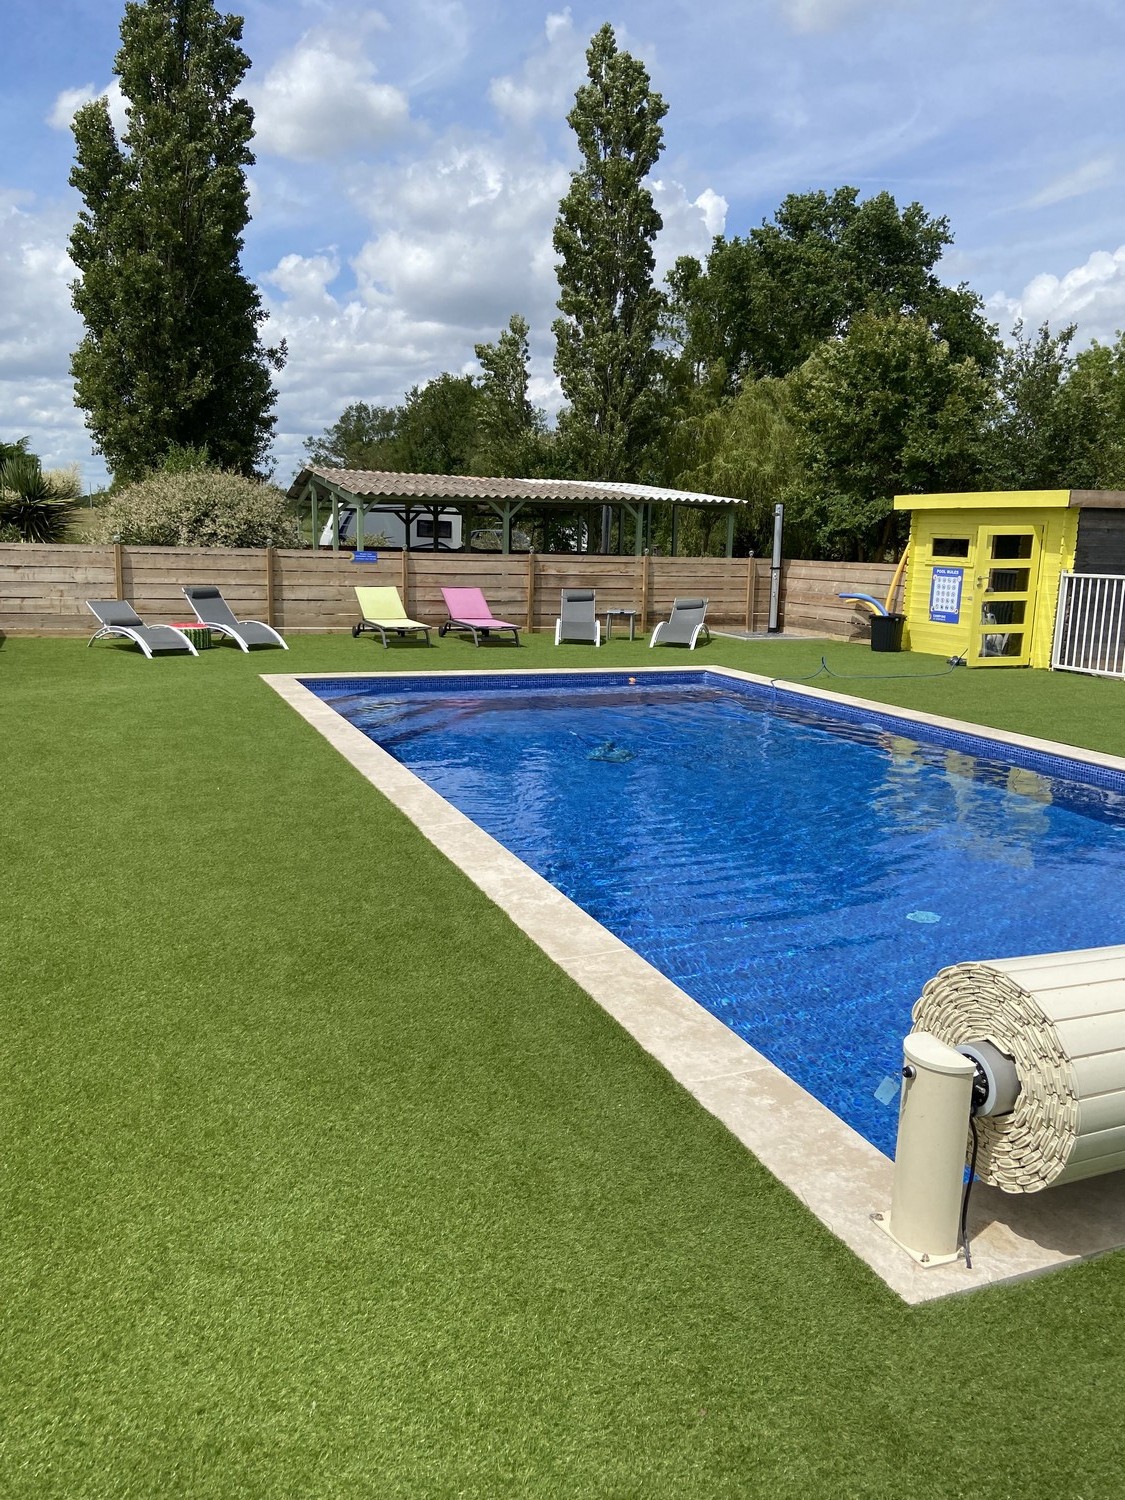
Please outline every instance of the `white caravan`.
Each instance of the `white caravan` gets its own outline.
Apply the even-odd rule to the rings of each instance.
[[[410,548],[418,550],[462,550],[463,526],[461,514],[454,509],[442,509],[438,511],[436,549],[434,545],[434,518],[431,510],[411,507]],[[387,539],[382,545],[395,550],[404,549],[406,531],[400,507],[374,506],[364,511],[364,544],[371,547],[373,538],[380,535]],[[341,507],[339,513],[339,537],[341,546],[355,547],[357,539],[357,511],[351,507]],[[320,534],[320,547],[331,547],[334,538],[331,514]]]

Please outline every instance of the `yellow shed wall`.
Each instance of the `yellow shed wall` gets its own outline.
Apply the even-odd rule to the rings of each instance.
[[[976,574],[975,544],[978,528],[985,525],[1040,528],[1041,548],[1031,646],[1031,666],[1049,668],[1061,570],[1073,568],[1079,510],[1059,508],[1041,501],[1038,505],[961,508],[944,505],[932,510],[915,510],[912,516],[909,555],[904,583],[905,643],[911,650],[947,656],[965,655],[969,647]],[[958,624],[932,622],[929,618],[931,577],[933,565],[965,567],[965,577]],[[935,537],[969,537],[969,558],[932,557],[932,544]],[[987,500],[990,496],[962,495],[961,502]]]

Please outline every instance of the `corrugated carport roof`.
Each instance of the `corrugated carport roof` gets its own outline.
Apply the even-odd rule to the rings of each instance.
[[[645,485],[596,481],[439,475],[339,469],[315,466],[304,468],[293,481],[287,494],[292,500],[302,499],[310,481],[319,481],[341,493],[365,499],[466,502],[477,501],[522,501],[551,504],[576,504],[661,501],[700,506],[728,506],[745,504],[740,499]]]

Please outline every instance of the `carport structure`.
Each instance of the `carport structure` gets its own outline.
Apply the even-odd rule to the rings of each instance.
[[[372,510],[390,511],[403,521],[409,550],[410,522],[420,510],[433,517],[431,551],[439,548],[437,520],[441,510],[457,509],[464,519],[483,509],[496,515],[501,533],[501,553],[510,553],[512,528],[517,516],[549,512],[578,515],[584,521],[588,552],[593,538],[600,533],[600,551],[609,553],[616,511],[620,534],[624,533],[623,521],[629,521],[635,555],[641,555],[650,543],[653,504],[672,504],[672,556],[677,553],[679,507],[721,509],[726,515],[726,557],[733,556],[735,509],[746,503],[740,499],[637,484],[597,481],[416,474],[306,466],[295,478],[287,493],[300,512],[310,508],[314,546],[322,523],[331,515],[333,550],[340,550],[340,512],[345,508],[358,511],[357,546],[362,547],[367,515]]]

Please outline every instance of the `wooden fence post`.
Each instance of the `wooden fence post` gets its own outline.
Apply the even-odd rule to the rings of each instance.
[[[273,586],[274,574],[273,556],[274,550],[271,540],[267,540],[265,551],[265,623],[272,627],[275,623],[274,616],[274,590]]]
[[[401,555],[401,592],[404,610],[409,616],[408,584],[409,580],[408,569],[408,549],[404,546]]]
[[[115,597],[119,600],[124,600],[123,561],[123,549],[119,539],[115,538],[113,544],[113,556],[115,591]]]
[[[526,586],[527,598],[526,632],[530,634],[534,629],[535,589],[536,579],[536,557],[534,551],[528,553]]]
[[[647,629],[648,602],[649,592],[649,551],[645,549],[641,558],[641,570],[640,632],[643,636]]]

